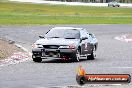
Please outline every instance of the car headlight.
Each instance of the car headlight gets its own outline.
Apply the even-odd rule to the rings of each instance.
[[[35,44],[35,42],[32,46],[32,48],[41,48],[44,47],[40,44]]]
[[[68,45],[64,46],[60,46],[59,48],[66,49],[75,49],[75,45]]]

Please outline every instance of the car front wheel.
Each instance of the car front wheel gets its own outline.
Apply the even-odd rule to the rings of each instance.
[[[80,50],[78,49],[74,55],[73,54],[72,58],[75,62],[79,62],[80,58]]]

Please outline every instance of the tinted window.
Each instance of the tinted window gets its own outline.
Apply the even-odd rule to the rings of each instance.
[[[70,29],[53,29],[49,31],[45,36],[47,38],[51,38],[55,37],[58,38],[56,37],[61,38],[74,38],[79,39],[80,37],[80,32],[78,30]]]

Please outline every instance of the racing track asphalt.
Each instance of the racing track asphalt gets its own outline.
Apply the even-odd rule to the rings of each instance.
[[[123,73],[124,74],[128,74],[132,75],[132,43],[128,43],[117,40],[114,39],[114,37],[119,35],[126,34],[132,34],[132,25],[107,25],[104,24],[100,25],[55,25],[35,26],[0,26],[0,37],[6,38],[12,40],[26,48],[30,51],[31,51],[31,44],[37,40],[39,35],[43,35],[45,33],[51,28],[57,26],[66,26],[81,27],[86,28],[90,31],[88,32],[94,33],[97,38],[98,38],[99,44],[97,52],[97,56],[95,60],[83,60],[79,62],[71,62],[71,63],[59,61],[60,60],[45,60],[41,63],[34,63],[33,61],[29,61],[14,65],[4,66],[6,67],[0,67],[0,88],[40,88],[49,87],[62,86],[73,85],[77,85],[75,78],[76,74],[76,70],[79,65],[82,65],[85,69],[87,73],[91,74],[95,74],[99,73],[108,74],[112,73],[113,74]]]

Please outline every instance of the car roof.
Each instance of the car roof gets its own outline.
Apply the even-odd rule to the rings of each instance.
[[[55,27],[51,29],[71,29],[82,30],[84,28],[80,28],[70,27]]]

